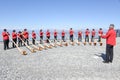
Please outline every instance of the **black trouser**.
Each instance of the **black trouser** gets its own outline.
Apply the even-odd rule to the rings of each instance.
[[[23,42],[27,42],[27,45],[29,45],[29,43],[28,38],[23,40],[25,41]],[[24,45],[25,45],[25,44],[24,43]]]
[[[44,43],[43,42],[43,36],[40,36],[40,44]]]
[[[91,42],[94,42],[94,36],[91,36]]]
[[[4,42],[4,50],[9,49],[9,39],[7,40],[2,41]]]
[[[85,42],[89,42],[89,36],[87,34],[85,37]]]
[[[35,44],[35,40],[36,39],[32,38],[32,44],[36,45]]]
[[[22,41],[19,37],[18,39],[18,45],[19,47],[22,46]]]
[[[62,39],[65,43],[65,36],[62,36]]]
[[[70,35],[70,41],[74,42],[73,41],[73,35]]]
[[[49,42],[50,36],[47,36],[47,43],[51,43]]]
[[[78,36],[78,42],[82,42],[82,36]]]
[[[101,36],[98,37],[98,42],[101,42]]]
[[[112,62],[113,60],[113,48],[115,48],[111,45],[107,44],[106,47],[106,62]]]
[[[14,42],[13,44],[12,42],[12,47],[15,48],[16,46],[14,45],[17,44],[17,38],[11,40],[15,41]],[[14,44],[14,43],[15,43],[16,44]]]
[[[57,36],[54,36],[54,43],[57,39]]]

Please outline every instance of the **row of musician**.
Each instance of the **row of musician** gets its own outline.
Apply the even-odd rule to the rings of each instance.
[[[16,30],[13,30],[12,35],[12,37],[11,37],[13,41],[17,44],[17,40],[18,41],[18,45],[19,47],[22,46],[22,39],[25,43],[26,41],[28,46],[29,44],[29,40],[28,42],[29,38],[29,31],[28,33],[27,29],[23,29],[25,30],[21,32],[20,30],[17,34]],[[8,29],[4,29],[2,33],[3,40],[4,44],[4,50],[9,49],[9,39],[10,35],[8,31],[6,30]],[[91,33],[91,42],[94,42],[94,40],[96,33],[95,29],[91,29],[93,30],[90,32],[90,30],[87,28],[85,32],[85,42],[89,42],[89,37],[90,33]],[[70,27],[69,34],[69,39],[72,43],[74,41],[74,37],[73,39],[74,36],[74,32],[75,33],[73,29],[71,28]],[[44,33],[42,29],[40,29],[39,35],[40,39],[40,42],[42,45],[43,41]],[[63,30],[62,29],[61,35],[61,39],[64,43],[66,41],[65,37],[67,36],[65,31]],[[46,41],[48,44],[51,36],[51,33],[48,29],[46,32]],[[32,44],[35,44],[35,40],[37,36],[37,35],[33,29],[31,36],[32,34]],[[103,34],[103,31],[101,27],[98,32],[98,42],[101,42],[101,36],[99,36]],[[82,42],[82,33],[83,35],[82,31],[78,31],[78,42]],[[58,40],[57,39],[58,34],[57,30],[54,30],[54,41]],[[13,42],[12,46],[14,49],[16,47],[14,43]]]

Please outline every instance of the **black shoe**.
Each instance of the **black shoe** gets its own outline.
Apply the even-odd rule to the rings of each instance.
[[[112,61],[108,61],[111,63],[112,63]]]
[[[103,61],[103,63],[110,63],[107,61]]]

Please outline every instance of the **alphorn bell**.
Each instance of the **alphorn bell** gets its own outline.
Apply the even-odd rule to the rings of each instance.
[[[20,39],[25,45],[32,53],[36,52],[35,49],[34,49],[29,46],[20,38]]]
[[[98,43],[94,42],[94,46],[96,46],[96,44]]]
[[[92,44],[92,42],[89,42],[90,47]]]
[[[104,45],[102,44],[104,43],[100,42],[100,46]]]
[[[8,35],[10,38],[12,42],[16,47],[21,54],[23,55],[27,55],[26,51],[23,50],[19,48],[17,44],[13,41],[11,37]]]
[[[86,45],[86,42],[83,42],[84,45]]]

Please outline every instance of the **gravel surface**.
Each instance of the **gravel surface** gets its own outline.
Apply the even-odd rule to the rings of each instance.
[[[120,38],[117,38],[117,46],[115,46],[114,51],[114,59],[113,63],[106,64],[102,62],[104,57],[105,57],[105,40],[103,40],[104,45],[102,46],[96,45],[98,46],[91,46],[87,44],[85,47],[82,43],[79,47],[78,45],[73,46],[69,45],[68,47],[59,47],[41,51],[37,51],[36,53],[31,53],[27,48],[23,47],[20,48],[23,49],[27,51],[27,55],[21,55],[17,49],[11,49],[4,51],[3,49],[3,45],[4,44],[0,43],[0,80],[120,80]]]

